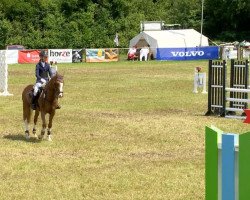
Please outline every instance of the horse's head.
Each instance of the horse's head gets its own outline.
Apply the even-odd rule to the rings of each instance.
[[[59,75],[58,73],[53,77],[54,81],[54,84],[56,95],[57,96],[60,98],[63,97],[63,92],[64,80],[62,75]]]

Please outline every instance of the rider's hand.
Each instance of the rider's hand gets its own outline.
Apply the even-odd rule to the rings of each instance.
[[[44,85],[46,82],[46,80],[42,78],[41,77],[41,81]]]

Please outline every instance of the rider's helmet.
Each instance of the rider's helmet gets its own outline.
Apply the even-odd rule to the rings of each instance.
[[[44,57],[48,57],[48,55],[46,51],[42,50],[41,50],[39,54],[40,59],[41,58]]]

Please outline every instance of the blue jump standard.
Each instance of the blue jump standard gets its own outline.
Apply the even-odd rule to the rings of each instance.
[[[221,169],[222,173],[222,200],[235,200],[235,153],[234,149],[235,139],[235,135],[231,134],[222,134],[222,165]]]

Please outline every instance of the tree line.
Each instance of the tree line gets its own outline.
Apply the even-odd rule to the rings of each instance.
[[[165,21],[166,24],[181,24],[181,28],[193,28],[199,32],[201,28],[201,14],[202,4],[201,0],[107,0],[7,0],[1,0],[0,5],[0,46],[3,50],[7,45],[14,44],[20,44],[30,49],[47,48],[85,48],[114,47],[114,38],[117,31],[119,35],[119,47],[128,47],[129,41],[131,39],[140,32],[140,21]],[[249,26],[250,16],[250,3],[246,0],[204,0],[204,13],[203,34],[213,40],[228,41],[245,40],[249,40],[250,36],[250,30]]]

